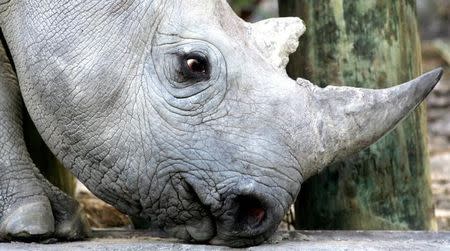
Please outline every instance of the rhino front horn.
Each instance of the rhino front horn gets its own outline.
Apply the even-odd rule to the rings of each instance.
[[[359,151],[369,146],[395,127],[408,113],[419,105],[431,91],[441,78],[443,70],[438,68],[404,84],[389,88],[377,90],[348,87],[329,86],[325,88],[319,88],[302,79],[296,80],[300,85],[304,85],[310,90],[316,114],[321,117],[317,119],[318,130],[321,140],[319,155],[314,158],[318,163],[310,166],[317,166],[311,170],[305,170],[304,176],[306,178],[319,172],[327,165]]]

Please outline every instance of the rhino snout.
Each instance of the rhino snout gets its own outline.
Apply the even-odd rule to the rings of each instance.
[[[186,228],[189,233],[190,237],[196,241],[207,242],[217,245],[225,245],[235,247],[242,247],[260,244],[273,234],[284,215],[284,211],[282,207],[276,203],[275,197],[271,195],[267,188],[263,188],[253,185],[253,182],[247,182],[243,186],[235,185],[233,189],[227,193],[220,196],[222,200],[218,201],[213,204],[209,201],[202,201],[205,208],[210,208],[211,218],[206,217],[199,223],[190,226]],[[212,219],[214,223],[214,229],[210,224]],[[206,239],[207,236],[211,238]]]

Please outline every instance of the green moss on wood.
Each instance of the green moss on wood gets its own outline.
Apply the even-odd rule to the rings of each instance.
[[[426,136],[425,111],[422,105],[407,118],[393,131],[374,145],[356,155],[350,160],[332,165],[322,174],[312,178],[304,184],[296,205],[297,215],[297,227],[307,229],[432,229],[434,225],[434,214],[431,196]],[[329,84],[338,85],[348,85],[369,88],[386,88],[409,80],[421,74],[420,40],[418,36],[415,9],[415,1],[335,0],[279,0],[281,16],[299,16],[306,22],[307,31],[300,41],[300,49],[292,56],[288,71],[291,76],[306,78],[322,86]]]

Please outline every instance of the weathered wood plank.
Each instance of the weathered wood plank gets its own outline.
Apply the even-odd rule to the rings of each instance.
[[[433,207],[431,196],[424,106],[420,106],[392,132],[374,145],[356,155],[350,160],[331,165],[326,172],[311,179],[305,183],[296,204],[296,226],[301,229],[431,229],[435,227]],[[307,33],[301,38],[299,51],[294,55],[288,68],[289,74],[294,77],[302,76],[323,87],[327,84],[340,85],[348,85],[370,88],[383,88],[404,82],[418,76],[421,72],[420,40],[418,35],[414,0],[387,1],[363,0],[279,0],[281,16],[299,16],[306,22]]]

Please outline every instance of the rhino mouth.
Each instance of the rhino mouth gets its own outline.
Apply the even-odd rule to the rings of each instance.
[[[186,181],[187,188],[187,192],[192,195],[192,203],[200,206],[202,212],[202,218],[187,223],[185,227],[187,234],[187,238],[186,238],[189,242],[200,243],[207,243],[217,235],[217,227],[216,220],[211,211],[211,207],[201,201],[199,194],[193,186]]]
[[[214,245],[224,245],[232,247],[246,247],[260,244],[266,240],[275,230],[274,226],[277,221],[275,212],[271,206],[272,202],[262,193],[257,193],[253,191],[237,193],[232,190],[231,194],[220,196],[226,199],[218,204],[211,202],[211,198],[204,195],[203,191],[206,187],[199,187],[189,186],[192,195],[195,201],[206,211],[208,215],[193,224],[187,224],[186,229],[189,235],[189,241],[197,243],[206,243]]]

